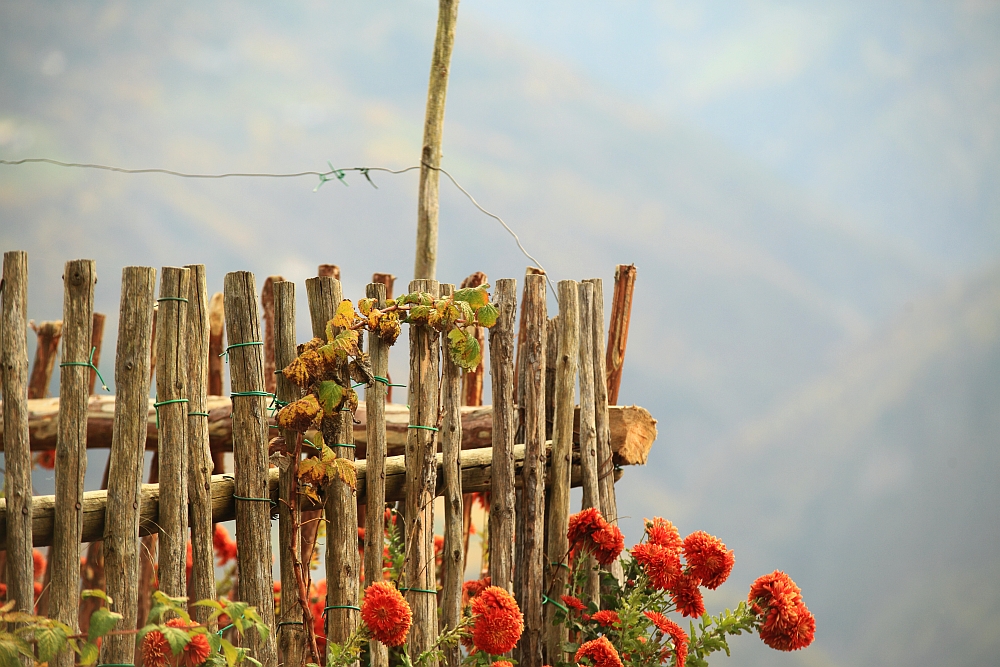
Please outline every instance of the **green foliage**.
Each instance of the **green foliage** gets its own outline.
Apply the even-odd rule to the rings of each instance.
[[[693,620],[690,624],[690,636],[689,653],[686,663],[687,667],[708,667],[707,657],[712,653],[722,650],[729,656],[730,650],[726,637],[740,635],[744,633],[753,633],[759,628],[760,620],[748,607],[745,601],[741,601],[734,612],[727,609],[717,616],[703,615],[696,630]]]

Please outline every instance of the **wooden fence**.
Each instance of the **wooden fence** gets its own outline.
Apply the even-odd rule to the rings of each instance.
[[[255,606],[273,631],[265,640],[251,633],[245,644],[265,666],[303,664],[310,656],[303,624],[311,614],[291,594],[312,557],[320,518],[326,519],[326,636],[343,641],[357,625],[363,572],[370,581],[382,578],[385,506],[400,501],[406,556],[402,585],[414,614],[410,651],[422,651],[440,631],[459,623],[468,544],[471,493],[489,491],[489,574],[493,583],[514,592],[525,615],[525,630],[515,656],[523,667],[558,661],[562,638],[548,620],[564,586],[571,486],[583,486],[583,507],[598,507],[611,522],[617,519],[614,485],[623,465],[642,464],[656,435],[655,422],[643,408],[608,405],[608,396],[617,397],[629,320],[635,267],[619,266],[606,351],[602,280],[558,283],[559,314],[547,317],[546,276],[529,269],[521,293],[519,330],[516,280],[498,279],[492,294],[500,316],[487,338],[493,406],[482,406],[483,367],[465,373],[441,352],[440,336],[430,327],[411,325],[407,407],[392,404],[387,345],[371,336],[367,348],[374,377],[357,412],[324,419],[320,431],[339,457],[356,461],[357,489],[336,478],[326,488],[322,505],[295,491],[301,443],[286,467],[270,467],[268,443],[276,433],[271,406],[297,400],[300,391],[279,373],[296,356],[296,284],[271,276],[259,295],[252,273],[227,273],[223,293],[209,297],[204,266],[164,267],[159,275],[150,267],[126,267],[122,273],[120,317],[114,366],[115,396],[94,395],[105,316],[94,312],[95,262],[82,259],[66,263],[63,319],[35,326],[39,344],[30,376],[28,353],[27,254],[17,251],[4,253],[0,345],[5,494],[0,507],[0,565],[9,600],[84,629],[93,609],[79,602],[80,587],[104,587],[123,617],[118,630],[142,627],[154,585],[171,596],[216,597],[213,523],[236,519],[238,598]],[[338,267],[325,265],[305,283],[312,332],[322,337],[342,297]],[[101,644],[101,664],[132,665],[141,660],[130,634],[112,634]],[[54,450],[55,496],[32,496],[32,458]],[[110,448],[102,491],[83,491],[88,448]],[[435,567],[433,500],[444,495],[444,530],[440,576]],[[32,546],[51,546],[43,594],[36,601]],[[365,294],[381,304],[392,295],[393,276],[376,273]],[[271,557],[278,559],[286,603],[275,618]],[[409,289],[448,297],[455,286],[419,279]],[[59,349],[59,398],[44,397]],[[376,667],[389,665],[386,648],[373,641],[369,662]],[[143,485],[143,454],[155,451],[149,482]],[[278,521],[279,541],[271,544],[272,510]],[[446,653],[447,666],[458,667],[458,648]],[[229,396],[220,396],[227,365],[231,384]],[[233,471],[223,469],[224,451],[232,451]],[[359,527],[364,528],[364,566],[359,555]],[[476,273],[463,284],[482,284],[486,276]],[[60,667],[73,664],[69,653],[57,661]],[[286,432],[286,449],[297,441],[294,433]],[[195,617],[204,621],[207,609],[194,608]],[[81,569],[81,545],[90,543]],[[587,589],[596,600],[598,583]]]

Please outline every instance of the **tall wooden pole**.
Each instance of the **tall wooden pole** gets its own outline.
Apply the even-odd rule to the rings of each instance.
[[[439,0],[438,22],[429,80],[422,151],[418,200],[418,220],[414,277],[418,279],[434,279],[436,275],[438,237],[439,185],[439,172],[443,126],[449,70],[454,41],[459,0]]]
[[[495,304],[499,311],[499,316],[494,327],[489,330],[489,343],[493,400],[493,454],[489,533],[489,568],[492,584],[513,592],[513,573],[515,506],[515,484],[513,454],[515,421],[514,370],[514,322],[516,310],[516,281],[512,279],[499,279],[495,289]]]

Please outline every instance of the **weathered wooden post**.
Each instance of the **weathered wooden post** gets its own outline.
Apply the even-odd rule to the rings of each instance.
[[[404,567],[406,597],[414,616],[409,638],[410,655],[418,655],[430,647],[436,638],[437,614],[436,582],[433,549],[433,502],[435,494],[437,465],[435,460],[436,434],[438,428],[439,334],[429,326],[410,324],[409,425],[405,453],[406,473],[405,524],[406,559]],[[436,298],[440,292],[437,280],[413,280],[408,291],[428,293]]]
[[[551,486],[548,490],[547,555],[549,562],[546,595],[557,602],[564,592],[567,584],[568,566],[565,561],[568,553],[568,524],[571,474],[576,370],[579,351],[579,314],[577,282],[569,280],[558,282],[559,300],[559,340],[556,364],[556,382],[551,461]],[[546,663],[564,662],[563,646],[567,637],[566,627],[552,625],[556,606],[548,605],[546,609]]]
[[[599,508],[599,499],[594,392],[593,335],[593,285],[582,281],[578,286],[579,308],[579,352],[578,369],[580,393],[579,428],[580,461],[583,487],[582,509]],[[585,601],[600,603],[600,574],[595,570],[596,562],[593,557],[589,556],[582,560],[582,565],[588,572],[584,592]]]
[[[616,272],[606,358],[606,367],[608,391],[608,404],[613,405],[617,404],[627,342],[633,294],[636,278],[636,266],[632,265],[617,265]]]
[[[292,461],[281,471],[279,479],[279,554],[281,583],[283,595],[277,628],[280,662],[289,667],[299,667],[302,663],[306,639],[303,610],[298,599],[298,582],[295,571],[295,562],[299,558],[300,538],[296,525],[301,525],[297,494],[294,495],[298,458],[294,447],[299,435],[286,429],[283,434],[287,455]],[[282,281],[273,283],[273,359],[278,370],[286,368],[296,357],[295,304],[295,283]],[[300,399],[302,391],[279,372],[276,375],[276,397],[280,404],[288,404]]]
[[[386,433],[385,426],[385,405],[390,383],[388,379],[388,359],[389,347],[374,333],[370,338],[369,356],[373,374],[376,380],[368,385],[365,392],[367,449],[366,458],[366,494],[365,557],[364,568],[366,586],[381,580],[383,568],[385,486]],[[388,667],[388,648],[373,638],[369,645],[371,667]],[[375,308],[385,308],[386,296],[386,284],[374,281],[366,287],[366,297],[376,300]]]
[[[266,667],[276,667],[277,655],[274,637],[274,608],[272,586],[272,560],[267,479],[268,471],[268,428],[263,373],[263,354],[255,284],[253,273],[241,271],[226,274],[224,284],[226,325],[228,333],[228,351],[233,404],[233,449],[235,476],[236,520],[236,539],[240,546],[237,557],[241,599],[257,608],[263,621],[271,628],[270,634],[263,640],[253,631],[244,636],[255,657]]]
[[[457,626],[462,616],[461,601],[464,576],[464,554],[463,515],[460,460],[462,429],[460,410],[462,370],[446,352],[442,357],[442,382],[441,389],[442,411],[441,441],[442,449],[442,469],[444,480],[444,542],[442,554],[443,588],[441,600],[443,631]],[[446,649],[445,660],[447,667],[459,667],[462,658],[458,645]],[[439,290],[442,298],[454,294],[454,284],[442,284]]]
[[[211,479],[214,467],[209,444],[207,401],[210,331],[206,272],[204,265],[187,265],[190,274],[187,311],[186,345],[187,359],[187,429],[188,443],[187,452],[188,492],[190,507],[192,558],[190,597],[192,602],[204,599],[216,599],[213,537]],[[192,609],[193,616],[200,622],[205,623],[211,609],[199,606]]]
[[[16,610],[30,613],[33,609],[34,595],[33,587],[34,575],[32,555],[32,501],[31,460],[27,402],[28,396],[27,309],[28,258],[25,251],[4,252],[3,268],[2,313],[0,317],[0,371],[2,375],[3,419],[3,439],[6,471],[4,489],[7,502],[7,600],[17,600]]]
[[[495,287],[494,300],[500,316],[489,332],[491,379],[493,396],[492,477],[489,533],[490,547],[489,568],[492,584],[513,592],[513,571],[515,504],[515,488],[513,450],[515,430],[514,381],[514,322],[516,310],[516,281],[512,279],[499,279]]]
[[[273,275],[265,279],[261,292],[261,301],[264,335],[264,346],[265,358],[264,372],[266,391],[274,393],[276,386],[276,382],[274,348],[275,342],[274,330],[275,326],[274,319],[274,305],[273,284],[284,280],[283,276]]]
[[[520,640],[518,658],[520,667],[542,667],[542,636],[544,628],[541,602],[543,593],[544,572],[545,494],[545,449],[546,433],[545,408],[546,342],[547,315],[544,275],[527,275],[525,279],[524,301],[522,311],[524,322],[521,352],[523,365],[521,391],[523,399],[524,429],[525,456],[521,476],[522,480],[520,517],[524,523],[518,550],[520,557],[516,565],[521,585],[517,592],[519,605],[524,614],[524,631]]]
[[[162,267],[157,312],[156,406],[158,422],[158,439],[160,495],[158,573],[159,589],[170,596],[186,596],[186,552],[188,517],[188,492],[187,488],[188,440],[187,434],[189,402],[188,394],[187,321],[190,269],[176,267]]]
[[[78,628],[81,542],[83,516],[82,507],[87,458],[86,435],[90,351],[96,269],[94,260],[74,260],[66,263],[63,276],[64,282],[63,327],[60,378],[59,433],[56,449],[55,488],[56,502],[53,529],[53,540],[49,567],[52,571],[50,597],[50,616],[74,628]],[[53,667],[72,667],[73,653],[63,652],[55,657]]]
[[[35,357],[30,376],[28,388],[28,398],[32,399],[43,398],[47,396],[62,334],[62,321],[45,321],[36,326],[32,321],[30,325],[35,333],[37,340]]]
[[[124,616],[114,629],[125,631],[136,629],[138,621],[139,565],[138,541],[143,461],[146,440],[150,370],[149,346],[152,334],[152,318],[155,301],[156,271],[149,267],[125,267],[123,270],[115,374],[116,389],[114,426],[108,480],[108,500],[105,519],[104,554],[107,592],[114,602],[111,608]],[[133,636],[110,634],[103,639],[101,650],[101,663],[131,665],[135,660],[135,642]]]

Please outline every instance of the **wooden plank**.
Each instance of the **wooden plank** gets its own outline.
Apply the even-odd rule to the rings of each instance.
[[[299,558],[300,538],[298,527],[301,516],[298,508],[296,483],[298,457],[292,448],[290,454],[291,459],[279,474],[279,556],[280,578],[283,595],[277,627],[279,658],[281,664],[297,667],[302,664],[306,640],[303,608],[299,601],[299,582],[296,573]],[[273,357],[275,365],[284,368],[296,358],[295,300],[295,283],[282,281],[273,284]],[[303,392],[281,374],[276,377],[276,395],[278,400],[287,404],[299,399]],[[295,443],[298,436],[294,432],[286,430],[282,433],[286,443]]]
[[[572,420],[574,413],[575,385],[579,344],[579,311],[577,282],[568,280],[558,282],[560,311],[559,316],[559,339],[556,376],[555,408],[550,485],[548,490],[547,549],[548,571],[546,595],[556,600],[566,591],[568,569],[565,565],[568,549],[567,533],[569,512],[572,445]],[[567,631],[563,625],[554,625],[555,606],[546,605],[546,663],[565,662],[563,646],[567,639]]]
[[[386,399],[389,388],[385,382],[377,381],[367,386],[365,392],[365,405],[368,416],[366,427],[367,444],[366,459],[367,466],[371,471],[365,493],[366,511],[365,517],[364,572],[366,586],[382,580],[383,569],[385,485],[386,432],[384,419]],[[370,336],[369,356],[373,374],[378,377],[388,379],[388,363],[389,347],[377,336]],[[369,645],[371,667],[388,667],[388,648],[373,637]],[[375,299],[376,308],[385,308],[387,285],[374,280],[366,288],[366,298]]]
[[[186,563],[188,482],[188,436],[187,432],[189,404],[188,390],[187,327],[188,298],[190,291],[190,269],[178,267],[162,267],[157,312],[156,394],[159,418],[159,481],[166,511],[161,511],[158,562],[157,572],[160,590],[171,596],[187,596]]]
[[[512,279],[499,279],[495,287],[494,302],[499,311],[497,322],[489,331],[491,379],[493,398],[493,482],[490,498],[489,536],[490,540],[489,569],[492,584],[513,592],[513,570],[515,519],[515,488],[512,453],[515,434],[514,325],[516,310],[516,281]]]
[[[522,402],[525,448],[524,462],[521,474],[521,500],[519,516],[523,524],[518,547],[519,556],[516,569],[519,574],[518,603],[524,614],[524,630],[519,645],[517,657],[520,667],[541,667],[543,663],[542,637],[544,625],[541,601],[543,592],[544,573],[545,491],[545,394],[547,314],[544,275],[526,275],[522,316],[521,356],[523,370],[521,374]]]
[[[459,455],[461,450],[462,428],[460,411],[462,370],[446,352],[442,357],[442,382],[441,386],[442,422],[440,435],[442,452],[442,471],[444,479],[444,542],[442,552],[442,583],[441,610],[443,630],[456,628],[462,618],[461,598],[464,575],[464,561],[463,509]],[[456,645],[445,649],[444,662],[447,667],[459,667],[461,660],[460,646]],[[445,297],[454,294],[454,284],[440,284],[440,296]]]
[[[205,265],[186,266],[190,273],[187,310],[186,346],[187,358],[187,453],[188,493],[190,505],[190,522],[192,553],[192,567],[188,588],[191,601],[216,598],[212,513],[211,512],[210,479],[214,467],[211,455],[208,428],[207,395],[210,337],[209,306]],[[198,622],[206,623],[211,609],[201,606],[192,608],[192,614]]]
[[[265,279],[261,292],[261,298],[264,338],[264,368],[265,390],[271,393],[275,393],[276,381],[274,347],[274,306],[273,283],[285,280],[281,275],[272,275]]]
[[[233,399],[235,493],[242,498],[261,499],[268,490],[268,430],[263,375],[263,353],[253,273],[241,271],[226,274],[224,282],[225,306],[230,375]],[[241,599],[256,607],[263,621],[272,630],[264,641],[252,631],[244,636],[244,642],[264,667],[276,667],[277,654],[274,636],[274,606],[272,588],[272,560],[270,522],[270,503],[253,500],[241,500],[236,506],[236,538],[238,545],[239,590]]]
[[[617,404],[626,349],[636,274],[636,266],[632,265],[617,265],[616,272],[606,359],[606,368],[609,405]]]
[[[11,548],[7,555],[6,567],[7,599],[18,601],[15,609],[31,613],[34,607],[32,544],[33,493],[31,476],[32,466],[30,448],[28,403],[27,302],[28,274],[28,257],[25,251],[4,252],[3,270],[2,310],[0,314],[0,374],[3,403],[5,465],[4,494],[13,516],[7,527],[11,538]]]
[[[49,615],[75,629],[79,626],[80,547],[82,528],[82,503],[87,460],[86,433],[89,368],[86,364],[89,360],[93,313],[94,286],[96,282],[96,266],[94,260],[73,260],[66,263],[63,274],[64,290],[62,348],[61,352],[59,434],[56,449],[54,539],[48,566],[52,571],[51,585],[49,593]],[[73,653],[63,651],[52,660],[51,667],[73,667]]]
[[[139,564],[138,538],[141,502],[143,463],[150,378],[148,351],[152,334],[152,316],[155,303],[156,271],[150,267],[125,267],[122,272],[122,281],[115,367],[117,398],[115,402],[115,422],[107,486],[105,522],[102,531],[107,593],[115,601],[111,608],[124,616],[114,627],[118,630],[133,630],[138,624]],[[101,663],[106,664],[134,664],[135,641],[130,635],[112,635],[105,636],[101,649]]]
[[[60,341],[62,333],[62,321],[45,321],[38,325],[31,321],[30,326],[36,334],[37,342],[35,356],[31,371],[28,390],[28,399],[35,399],[44,398],[49,395],[49,388]]]
[[[582,509],[599,507],[599,489],[598,478],[594,395],[593,336],[592,332],[593,320],[593,284],[582,282],[578,285],[579,309],[579,348],[578,369],[580,402],[578,431],[579,435],[581,465],[583,472]],[[581,566],[586,575],[583,591],[584,602],[600,603],[600,576],[595,568],[596,563],[591,555],[581,559]]]
[[[413,614],[408,646],[411,655],[418,655],[429,648],[437,637],[437,604],[435,566],[433,547],[433,500],[435,493],[437,467],[435,463],[436,431],[439,426],[438,393],[439,371],[439,334],[429,326],[411,324],[409,328],[410,366],[408,389],[409,393],[409,431],[405,453],[406,469],[405,527],[406,557],[404,567],[406,597]],[[409,285],[409,292],[424,292],[436,297],[440,291],[436,280],[414,280]]]

